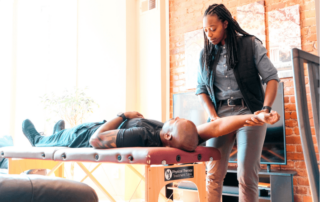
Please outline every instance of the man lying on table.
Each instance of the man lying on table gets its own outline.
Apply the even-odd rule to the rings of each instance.
[[[193,151],[201,143],[211,138],[222,136],[232,132],[244,126],[262,125],[266,123],[273,124],[277,122],[280,117],[277,112],[273,111],[270,113],[261,113],[257,115],[240,115],[221,118],[215,121],[203,124],[197,127],[192,121],[177,117],[169,120],[164,123],[149,119],[144,119],[143,115],[138,112],[129,112],[121,113],[115,118],[108,122],[104,121],[91,123],[84,123],[69,129],[64,129],[64,121],[59,121],[54,128],[54,133],[50,136],[41,136],[37,131],[31,121],[27,119],[23,121],[22,128],[23,132],[33,146],[38,147],[49,147],[60,146],[76,148],[81,147],[93,147],[99,149],[103,149],[121,147],[172,147],[188,151]]]

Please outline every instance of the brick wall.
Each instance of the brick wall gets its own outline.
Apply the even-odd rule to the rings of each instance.
[[[222,3],[231,11],[232,15],[236,17],[236,7],[245,5],[258,0],[170,0],[170,21],[169,19],[170,29],[169,31],[170,35],[170,115],[172,118],[172,94],[186,92],[184,67],[185,63],[184,46],[184,33],[200,29],[202,28],[202,16],[208,5],[215,3]],[[305,201],[312,201],[307,175],[306,167],[304,161],[298,127],[294,93],[293,82],[292,78],[281,79],[284,84],[285,97],[284,101],[285,109],[285,114],[287,153],[287,165],[283,166],[277,165],[271,166],[272,169],[291,170],[297,171],[297,175],[293,177],[294,189],[294,197],[296,202]],[[300,5],[300,14],[301,34],[302,50],[318,55],[317,54],[316,24],[315,9],[315,5],[314,0],[265,0],[265,10],[266,12],[291,6],[298,4]],[[315,143],[315,133],[314,128],[312,129],[313,139]],[[308,79],[306,79],[306,87],[308,87]],[[311,109],[310,102],[307,108]],[[267,49],[269,43],[267,38]],[[233,163],[228,166],[235,166]],[[268,28],[266,32],[268,37]],[[317,146],[315,151],[318,152]],[[263,164],[261,168],[265,168]],[[306,93],[309,93],[308,88]],[[313,122],[311,121],[312,126],[313,128]],[[266,21],[266,28],[268,26]]]

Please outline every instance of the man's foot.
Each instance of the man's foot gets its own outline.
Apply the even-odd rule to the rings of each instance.
[[[54,126],[53,130],[53,134],[55,134],[55,133],[65,129],[65,124],[64,120],[59,120]]]
[[[22,130],[24,134],[27,138],[33,147],[38,142],[41,137],[41,135],[36,130],[32,122],[28,119],[27,119],[23,121],[22,126]]]
[[[272,125],[280,120],[280,116],[276,111],[272,111],[269,113],[261,113],[256,116],[258,119],[268,124],[271,124]]]

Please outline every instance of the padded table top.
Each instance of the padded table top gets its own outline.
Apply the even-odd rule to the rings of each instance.
[[[54,154],[57,150],[62,149],[69,149],[71,148],[63,147],[20,147],[10,146],[8,147],[4,147],[0,148],[0,156],[6,158],[18,158],[35,159],[54,160]]]
[[[124,163],[125,164],[145,164],[149,165],[166,164],[189,163],[210,161],[213,160],[219,160],[221,157],[219,150],[212,147],[204,147],[198,146],[194,152],[187,152],[179,149],[167,147],[137,147],[121,148],[105,149],[83,148],[50,147],[30,147],[26,148],[12,147],[5,147],[0,149],[0,155],[7,158],[19,158],[42,159],[47,159],[58,161],[69,161],[92,162]]]
[[[208,147],[197,147],[194,152],[187,152],[179,149],[167,147],[133,147],[129,148],[124,148],[102,149],[85,148],[67,149],[61,149],[55,152],[54,157],[55,160],[67,161],[98,162],[120,163],[131,164],[146,164],[150,165],[159,164],[165,164],[188,163],[201,162],[220,159],[220,152],[216,148]]]

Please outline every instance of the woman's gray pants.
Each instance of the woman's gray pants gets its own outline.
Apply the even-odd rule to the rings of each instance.
[[[237,137],[237,176],[239,183],[239,202],[258,202],[258,179],[259,181],[258,173],[260,169],[260,160],[261,154],[266,132],[266,123],[262,126],[243,127],[232,133],[208,140],[206,144],[208,146],[212,146],[220,150],[221,154],[221,160],[209,162],[207,164],[207,192],[208,202],[217,202],[221,201],[223,182],[227,171],[230,152]],[[235,115],[252,114],[248,108],[240,105],[234,107],[223,105],[218,108],[218,117],[223,117]]]

